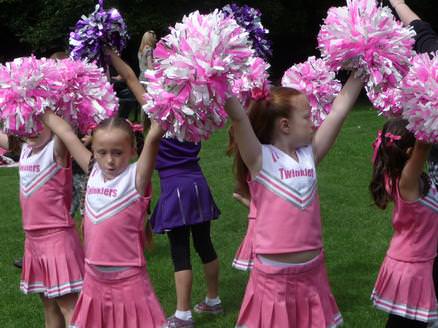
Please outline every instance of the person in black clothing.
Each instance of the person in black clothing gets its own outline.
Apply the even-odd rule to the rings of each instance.
[[[430,53],[438,50],[438,34],[434,31],[429,23],[424,21],[406,4],[404,0],[389,0],[403,24],[412,26],[416,33],[415,50],[419,53]],[[438,145],[433,145],[428,161],[428,172],[432,182],[438,186]],[[427,327],[427,323],[421,323],[394,315],[391,314],[386,327],[395,327],[399,328],[408,327]],[[438,296],[438,256],[434,263],[434,269],[433,273],[436,293]],[[438,327],[436,323],[433,327]]]

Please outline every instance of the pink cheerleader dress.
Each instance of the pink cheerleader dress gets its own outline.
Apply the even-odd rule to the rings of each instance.
[[[231,266],[238,270],[244,271],[248,271],[252,270],[254,263],[254,256],[255,256],[253,248],[254,228],[255,228],[256,210],[254,202],[251,200],[249,209],[248,218],[248,224],[246,234],[239,247],[236,253]],[[251,191],[252,185],[250,185],[250,195]]]
[[[20,288],[23,293],[41,293],[48,298],[54,298],[73,293],[78,293],[82,288],[84,272],[84,253],[74,226],[74,222],[69,213],[72,189],[72,172],[71,165],[64,167],[58,165],[54,159],[54,142],[52,139],[38,154],[32,154],[32,148],[23,143],[19,166],[20,190],[20,200],[22,211],[23,228],[25,232],[25,241],[22,271],[21,275]]]
[[[415,201],[405,201],[401,198],[397,182],[396,194],[394,198],[395,207],[393,211],[392,222],[394,233],[387,253],[379,272],[371,297],[375,307],[389,313],[417,321],[430,322],[438,319],[438,309],[433,280],[433,262],[437,254],[438,238],[438,193],[436,186],[432,184],[429,192],[426,196]]]
[[[256,256],[242,303],[236,327],[257,328],[283,328],[336,327],[343,322],[330,288],[324,262],[322,247],[320,210],[315,166],[312,147],[308,146],[297,149],[298,161],[272,145],[262,145],[263,162],[261,170],[252,182],[251,195],[257,209],[253,243]],[[298,264],[273,262],[268,264],[263,254],[274,254],[300,252],[310,250],[321,250],[320,254],[310,261]]]
[[[136,162],[118,176],[110,180],[105,180],[98,164],[94,165],[89,178],[86,191],[84,225],[85,261],[86,262],[84,284],[73,314],[71,327],[80,328],[149,328],[162,327],[165,323],[165,316],[153,289],[146,268],[146,262],[144,256],[145,233],[144,229],[146,212],[151,198],[152,191],[150,185],[144,197],[135,189]]]

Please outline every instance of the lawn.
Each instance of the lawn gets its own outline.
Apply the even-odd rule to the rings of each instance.
[[[372,206],[368,190],[371,167],[371,145],[377,130],[384,122],[364,105],[356,108],[347,120],[335,146],[318,168],[319,186],[324,232],[324,239],[327,265],[332,289],[345,321],[344,327],[383,327],[386,316],[372,307],[369,297],[391,234],[389,211],[381,211]],[[230,265],[236,250],[246,231],[246,210],[232,199],[233,179],[231,172],[231,159],[224,155],[228,140],[226,130],[222,130],[214,135],[209,141],[204,143],[201,155],[201,165],[210,185],[216,201],[223,215],[212,226],[214,243],[221,262],[220,295],[225,307],[225,315],[213,318],[194,315],[198,327],[234,327],[248,277],[246,273],[234,270]],[[0,247],[2,251],[0,263],[0,324],[1,328],[16,327],[43,327],[43,313],[38,296],[23,296],[18,289],[20,272],[12,264],[13,260],[21,256],[23,247],[23,237],[18,200],[18,181],[16,169],[0,169]],[[157,294],[167,314],[172,314],[175,304],[173,274],[166,236],[159,235],[154,237],[154,249],[146,254],[149,272]],[[193,250],[192,255],[194,273],[193,304],[205,297],[205,289],[200,261]],[[158,194],[158,179],[154,176],[155,200]]]

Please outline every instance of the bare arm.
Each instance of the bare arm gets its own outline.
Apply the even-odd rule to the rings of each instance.
[[[140,194],[144,195],[147,187],[150,183],[153,171],[155,167],[155,163],[156,157],[158,153],[160,141],[165,131],[154,121],[152,121],[151,126],[145,139],[144,145],[141,153],[137,163],[136,180],[136,189]]]
[[[147,68],[150,70],[154,69],[153,68],[153,63],[152,56],[147,56]]]
[[[413,11],[411,9],[405,2],[404,0],[390,0],[390,3],[397,13],[397,14],[404,25],[409,25],[412,21],[420,19],[418,15]]]
[[[144,96],[145,91],[131,67],[127,64],[116,54],[111,49],[106,49],[106,53],[110,56],[112,64],[117,71],[120,75],[125,81],[129,88],[132,92],[139,103],[143,106],[146,102]]]
[[[362,80],[355,78],[352,73],[348,80],[334,101],[332,110],[316,132],[312,142],[316,164],[319,163],[325,156],[333,145],[339,133],[345,119],[355,103],[363,85]]]
[[[417,141],[410,157],[403,169],[399,183],[400,193],[403,199],[409,201],[413,201],[417,200],[420,196],[420,178],[423,172],[425,163],[429,155],[431,149],[431,145],[423,143]]]
[[[234,138],[238,146],[242,158],[253,177],[257,175],[262,166],[262,146],[254,132],[247,115],[237,98],[233,96],[226,101],[225,110],[229,116],[233,123],[233,130]]]
[[[63,167],[67,167],[69,162],[69,153],[66,147],[62,141],[59,137],[55,136],[54,139],[54,151],[55,161],[60,165]]]
[[[6,150],[9,150],[9,142],[8,135],[4,134],[6,133],[0,132],[0,147]]]
[[[81,141],[77,136],[71,126],[64,120],[56,115],[51,111],[47,111],[42,115],[42,120],[53,132],[67,148],[70,153],[75,160],[85,173],[89,172],[88,171],[88,166],[92,153],[85,147]]]

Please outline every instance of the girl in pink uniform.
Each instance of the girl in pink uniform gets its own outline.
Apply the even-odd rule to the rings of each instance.
[[[341,323],[342,319],[330,289],[325,268],[321,234],[320,209],[317,189],[316,164],[320,162],[333,144],[348,113],[352,107],[363,84],[351,76],[333,105],[333,109],[316,133],[310,119],[310,108],[306,97],[294,89],[282,87],[272,89],[269,97],[252,105],[247,115],[235,97],[231,98],[227,101],[226,110],[233,122],[234,135],[242,159],[246,166],[251,177],[251,196],[256,208],[256,219],[253,244],[256,259],[248,283],[236,327],[259,328],[276,327],[315,328],[335,327]]]
[[[374,145],[374,152],[373,175],[370,185],[370,190],[376,205],[384,210],[390,201],[394,202],[392,221],[394,233],[374,287],[371,298],[376,308],[389,313],[387,327],[427,327],[427,322],[438,320],[438,309],[433,280],[433,262],[437,254],[438,238],[438,191],[423,171],[431,146],[420,142],[416,141],[414,135],[406,129],[407,121],[399,118],[388,121],[379,133]]]
[[[72,189],[72,172],[70,156],[61,140],[52,134],[45,126],[39,134],[25,139],[21,152],[19,163],[20,193],[20,200],[22,211],[23,228],[25,232],[25,241],[23,263],[20,285],[21,291],[26,294],[39,293],[44,306],[46,327],[61,327],[69,324],[77,298],[83,284],[84,268],[84,254],[75,227],[74,222],[69,213]],[[0,147],[7,149],[11,146],[11,138],[0,132]]]
[[[74,312],[71,327],[86,328],[119,328],[160,327],[165,324],[165,317],[148,277],[144,255],[145,231],[145,216],[152,194],[150,182],[160,139],[164,131],[153,121],[137,163],[129,163],[136,153],[135,146],[135,136],[129,123],[123,119],[115,118],[104,120],[95,128],[92,138],[92,153],[84,146],[67,123],[52,113],[44,113],[43,120],[50,129],[64,141],[76,161],[88,175],[85,197],[84,234],[85,260],[85,272],[84,285]],[[123,76],[139,101],[144,102],[143,98],[144,90],[138,81],[133,71],[117,56],[111,52],[111,59],[118,72]]]

